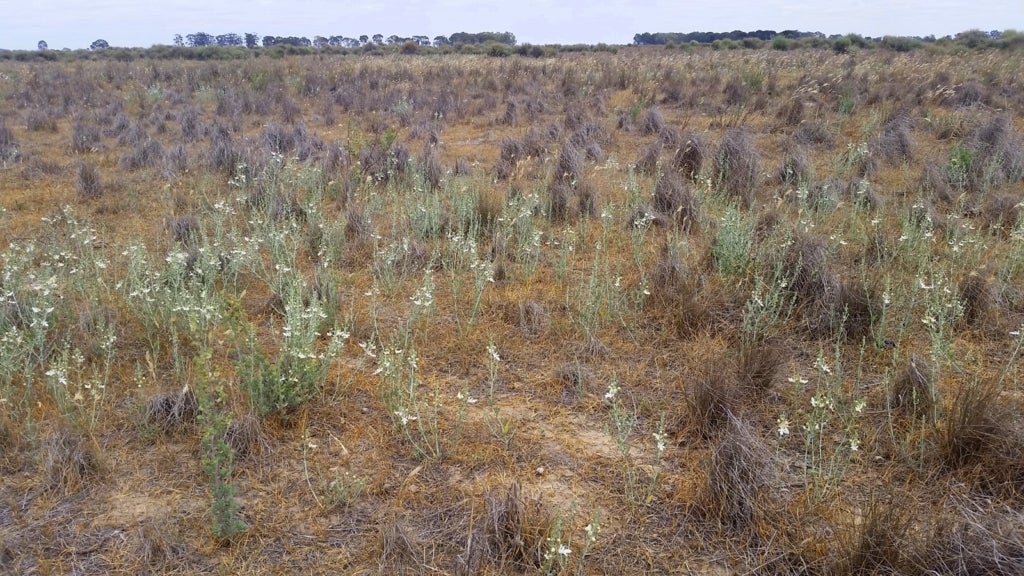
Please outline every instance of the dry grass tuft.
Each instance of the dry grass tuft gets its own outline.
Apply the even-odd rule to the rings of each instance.
[[[805,110],[805,105],[802,99],[798,98],[790,98],[783,103],[778,109],[776,116],[783,126],[790,127],[796,127],[804,120]]]
[[[492,567],[503,573],[513,570],[517,572],[530,569],[539,563],[538,535],[530,533],[527,520],[527,510],[518,481],[513,481],[504,494],[496,494],[490,490],[484,493],[486,516],[482,519],[483,523],[472,527],[467,537],[466,548],[457,560],[457,574],[482,574],[485,567]]]
[[[565,141],[561,147],[557,161],[554,176],[556,180],[569,184],[582,180],[584,173],[584,157],[580,150],[575,144],[570,141]]]
[[[157,394],[150,398],[147,403],[145,418],[146,422],[157,427],[166,432],[175,432],[191,426],[195,423],[198,413],[198,405],[195,393],[190,387],[184,387],[179,392]]]
[[[916,520],[914,511],[907,500],[889,496],[884,497],[872,496],[863,510],[857,514],[848,530],[839,532],[841,557],[832,568],[831,573],[838,575],[877,574],[900,574],[913,568],[908,554],[913,549],[912,532]]]
[[[255,416],[251,414],[243,414],[232,419],[225,431],[224,436],[225,443],[231,448],[237,458],[245,458],[252,455],[257,448],[263,444],[263,433],[261,421]]]
[[[688,389],[687,400],[690,424],[698,435],[705,439],[713,438],[730,424],[730,420],[741,412],[741,396],[734,368],[728,363],[717,361],[705,368],[702,373],[693,380]]]
[[[872,337],[873,320],[881,315],[879,299],[870,287],[859,281],[847,281],[840,284],[836,308],[832,314],[835,319],[833,329],[848,338],[856,342]]]
[[[788,147],[783,157],[782,162],[776,177],[780,184],[790,185],[794,186],[811,181],[812,173],[810,161],[805,150],[799,144]]]
[[[663,115],[657,107],[652,107],[647,110],[643,119],[640,124],[640,134],[646,136],[661,133],[665,128],[665,120]]]
[[[94,440],[65,425],[61,425],[45,437],[42,443],[42,465],[46,489],[66,495],[84,488],[91,481],[99,477],[103,469],[100,451]]]
[[[965,500],[952,504],[953,510],[944,517],[936,520],[923,548],[917,553],[915,571],[922,574],[946,574],[960,576],[998,576],[1024,573],[1024,514],[1018,509],[1002,506],[996,507],[989,501],[985,502]]]
[[[732,198],[740,201],[743,206],[748,208],[754,205],[756,192],[760,177],[760,156],[754,144],[750,129],[744,128],[731,128],[726,132],[715,156],[716,183],[722,191]]]
[[[378,524],[379,550],[379,564],[381,573],[396,574],[420,574],[425,567],[424,545],[416,534],[415,529],[404,520],[392,514]]]
[[[914,141],[911,132],[912,120],[909,113],[901,112],[894,115],[883,127],[881,133],[872,142],[870,146],[872,152],[878,154],[889,166],[896,166],[912,161],[914,154]]]
[[[658,171],[658,162],[664,146],[661,139],[656,139],[643,148],[635,164],[637,172],[644,175],[655,175]]]
[[[545,333],[550,325],[551,319],[550,315],[546,307],[541,303],[531,300],[526,300],[518,303],[518,325],[523,334],[530,338],[535,338]]]
[[[673,155],[671,163],[673,169],[678,172],[685,178],[696,181],[700,174],[708,154],[709,146],[704,137],[698,133],[688,133],[683,136],[681,145]]]
[[[200,229],[198,221],[195,217],[187,215],[170,218],[166,221],[165,228],[170,234],[174,242],[186,247],[192,247],[196,245],[200,238]]]
[[[748,348],[743,348],[738,352],[737,359],[739,388],[745,398],[764,398],[767,393],[772,390],[777,380],[783,365],[786,361],[788,356],[783,347],[778,343],[769,341],[756,343]]]
[[[976,382],[965,384],[954,397],[938,439],[939,456],[943,464],[949,469],[960,469],[990,458],[1000,459],[999,449],[1007,438],[1013,436],[1013,430],[1008,429],[1010,415],[1000,401],[999,389],[993,384]]]
[[[793,141],[797,144],[819,146],[830,149],[835,146],[837,135],[830,129],[821,123],[812,121],[803,121],[794,132],[793,137]]]
[[[77,192],[82,199],[89,200],[98,198],[102,196],[104,191],[104,186],[98,171],[94,165],[84,162],[80,162],[77,167],[75,188]]]
[[[890,405],[895,409],[913,418],[926,417],[930,418],[937,399],[933,397],[934,384],[932,371],[928,363],[913,354],[907,365],[893,383],[889,400]]]
[[[679,226],[681,230],[688,232],[697,232],[700,228],[702,211],[699,200],[690,187],[680,176],[672,172],[665,172],[659,176],[655,186],[652,203],[654,209]]]
[[[995,297],[993,287],[984,272],[973,271],[962,279],[959,285],[958,296],[963,308],[961,319],[967,326],[976,326],[985,325],[991,318],[995,301]]]
[[[703,504],[710,515],[718,521],[720,528],[733,533],[744,532],[754,525],[763,513],[760,491],[771,483],[772,473],[770,452],[744,421],[729,413],[726,419],[724,430],[713,447],[707,462],[707,474]]]

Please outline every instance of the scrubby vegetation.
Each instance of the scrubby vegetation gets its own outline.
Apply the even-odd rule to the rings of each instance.
[[[962,53],[862,51],[851,41],[842,48],[737,50],[638,48],[524,58],[505,45],[501,59],[478,54],[285,55],[226,63],[138,59],[0,65],[0,573],[191,573],[720,574],[1007,574],[1024,572],[1024,335],[1024,61],[1004,51]]]

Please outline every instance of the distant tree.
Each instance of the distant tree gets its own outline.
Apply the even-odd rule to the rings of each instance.
[[[406,39],[396,35],[392,35],[387,38],[386,42],[390,45],[400,44],[406,41]]]
[[[37,45],[38,50],[41,51],[45,51],[48,49],[48,45],[46,41],[44,40],[40,40]]]
[[[372,38],[373,42],[374,43],[379,45],[384,43],[384,39],[383,35],[378,33],[379,34],[374,34]]]
[[[262,43],[264,47],[268,47],[278,45],[288,45],[298,47],[311,47],[312,43],[307,37],[283,37],[269,36],[264,36]]]
[[[226,33],[228,34],[217,35],[215,39],[217,46],[241,46],[245,43],[243,37],[235,33]]]
[[[977,29],[973,29],[956,34],[954,38],[957,42],[962,44],[972,49],[982,47],[988,44],[991,37],[989,34]]]
[[[187,45],[191,47],[199,47],[215,45],[216,39],[213,35],[203,32],[196,32],[198,33],[189,34],[185,37]]]
[[[363,45],[368,43],[369,41],[369,36],[365,35],[360,35],[358,39],[361,45],[362,44]]]
[[[323,48],[331,45],[329,38],[319,35],[315,35],[312,41],[312,45],[317,48]]]
[[[106,40],[102,39],[98,39],[91,43],[89,49],[92,50],[100,50],[104,49],[109,48],[109,44]]]
[[[246,47],[250,49],[255,48],[259,46],[259,39],[257,33],[245,33],[244,38]]]
[[[832,41],[832,48],[835,53],[840,54],[844,54],[850,52],[853,42],[848,36],[839,36]]]
[[[459,32],[451,34],[449,41],[453,44],[484,44],[494,42],[514,46],[516,42],[515,35],[510,32],[504,32],[500,33],[492,32],[484,32],[474,33]]]
[[[440,35],[434,37],[433,41],[433,45],[438,47],[447,45],[451,45],[449,40],[446,36]]]
[[[173,38],[173,44],[176,46],[184,46],[184,40],[182,35],[180,34],[175,34]]]
[[[430,46],[431,43],[429,37],[421,35],[415,35],[410,39],[419,46]]]
[[[791,46],[788,38],[782,34],[778,34],[775,38],[772,39],[771,45],[773,49],[777,50],[784,51],[788,50]]]

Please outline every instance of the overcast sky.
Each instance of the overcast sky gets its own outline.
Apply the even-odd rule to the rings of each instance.
[[[512,31],[520,43],[629,43],[638,32],[671,32],[751,30],[760,29],[818,31],[828,34],[855,32],[868,36],[897,35],[947,35],[974,28],[985,30],[1024,29],[1024,0],[774,0],[752,1],[728,0],[676,0],[640,1],[560,0],[483,2],[468,0],[365,0],[354,2],[315,0],[0,0],[0,49],[35,49],[39,40],[46,40],[51,49],[87,47],[94,39],[103,38],[113,46],[145,46],[172,43],[173,35],[203,32],[213,34],[253,32],[262,35],[291,36],[338,35],[356,37],[363,34],[447,36],[455,32]]]

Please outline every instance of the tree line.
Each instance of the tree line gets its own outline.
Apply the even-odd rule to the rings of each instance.
[[[299,47],[328,47],[357,48],[369,45],[402,45],[410,43],[416,46],[432,46],[436,47],[460,44],[485,44],[493,42],[515,47],[516,37],[512,32],[479,32],[475,33],[457,32],[449,36],[439,35],[432,38],[424,35],[416,35],[409,37],[391,35],[385,38],[383,34],[363,35],[352,37],[340,35],[328,36],[315,35],[312,39],[307,37],[267,35],[260,37],[255,33],[229,33],[216,35],[204,32],[197,32],[184,35],[176,34],[173,38],[174,46],[205,47],[216,46],[221,47],[244,46],[248,48],[267,47],[281,45]]]
[[[679,45],[692,44],[733,45],[747,47],[758,47],[758,43],[771,42],[773,48],[784,49],[794,44],[790,41],[801,41],[816,47],[827,42],[832,43],[841,51],[850,46],[863,47],[873,44],[899,51],[911,50],[923,44],[936,43],[956,43],[971,48],[1016,46],[1020,41],[1020,33],[1013,30],[993,31],[970,30],[954,35],[937,38],[933,35],[923,36],[888,36],[877,38],[864,37],[858,34],[834,35],[827,36],[820,32],[810,32],[795,30],[785,30],[778,32],[771,30],[742,31],[735,30],[728,32],[692,32],[684,33],[674,32],[638,33],[633,36],[633,45]]]

